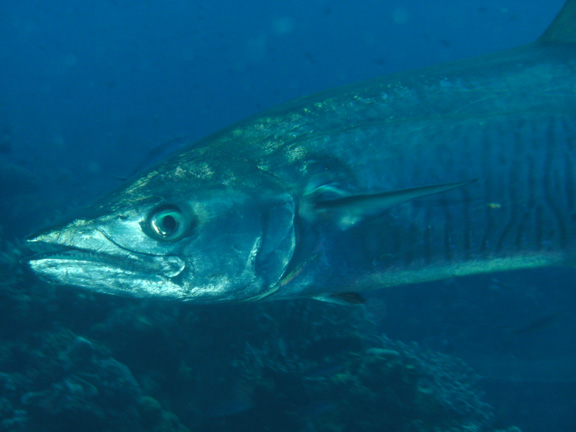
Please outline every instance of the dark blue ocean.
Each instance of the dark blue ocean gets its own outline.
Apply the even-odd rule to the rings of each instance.
[[[27,253],[22,240],[27,234],[83,206],[121,184],[123,178],[182,146],[243,118],[296,97],[369,78],[514,47],[536,40],[561,8],[564,0],[377,1],[309,0],[282,1],[178,0],[1,0],[0,5],[0,432],[115,431],[361,432],[480,431],[576,432],[576,272],[572,270],[540,270],[511,275],[492,275],[368,293],[366,305],[346,306],[304,300],[250,304],[204,305],[115,297],[41,283],[20,262]]]

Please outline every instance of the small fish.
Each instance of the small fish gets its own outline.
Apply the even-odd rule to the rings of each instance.
[[[255,405],[250,394],[243,389],[242,385],[238,384],[235,384],[225,392],[224,396],[216,400],[214,404],[209,405],[202,413],[205,417],[219,418],[240,415],[254,408]]]
[[[521,336],[534,334],[540,332],[553,326],[559,321],[567,315],[565,312],[558,311],[556,312],[550,313],[534,319],[521,326],[511,329],[508,332],[510,336]]]
[[[30,236],[27,243],[39,253],[28,260],[33,271],[48,282],[87,288],[98,292],[143,297],[163,297],[195,302],[231,302],[304,297],[337,302],[362,303],[356,292],[383,287],[394,287],[455,277],[541,267],[574,265],[576,243],[576,0],[568,0],[555,21],[538,40],[525,46],[476,58],[392,75],[298,99],[252,117],[184,149],[125,184],[77,218]]]
[[[333,364],[331,365],[327,365],[311,369],[305,372],[304,373],[304,379],[311,381],[322,381],[330,378],[338,374],[346,371],[346,364]]]
[[[214,406],[207,410],[203,413],[205,417],[219,418],[223,417],[227,417],[237,415],[244,413],[250,410],[254,407],[254,404],[250,402],[240,401],[231,401],[227,402],[223,402]]]
[[[37,191],[40,187],[40,179],[31,172],[22,167],[0,159],[0,196],[4,199],[10,196],[29,193]]]
[[[330,401],[314,401],[303,408],[300,413],[301,416],[308,418],[320,417],[326,414],[332,413],[338,410],[338,404]]]

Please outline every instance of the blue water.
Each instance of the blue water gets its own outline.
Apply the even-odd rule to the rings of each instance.
[[[95,424],[94,430],[118,430],[143,418],[151,425],[168,412],[179,419],[170,426],[165,422],[157,430],[196,430],[279,430],[321,430],[346,410],[336,398],[314,393],[322,380],[306,370],[337,371],[322,379],[335,385],[353,361],[340,352],[365,352],[367,341],[352,341],[354,331],[385,333],[388,337],[463,359],[481,375],[480,383],[502,429],[515,425],[532,432],[576,430],[576,335],[574,272],[546,271],[514,276],[496,276],[372,294],[363,313],[324,306],[285,305],[259,310],[260,318],[243,319],[248,307],[203,309],[116,299],[41,286],[18,268],[19,239],[46,222],[84,204],[119,184],[117,177],[128,176],[155,147],[176,138],[194,140],[249,115],[295,97],[363,79],[517,46],[539,37],[561,7],[563,0],[377,1],[349,2],[341,0],[256,1],[63,0],[55,2],[3,0],[0,4],[0,238],[1,249],[0,370],[0,386],[12,408],[0,409],[0,430],[74,430],[75,425]],[[312,329],[337,341],[310,355],[263,347],[271,339],[304,343]],[[258,376],[259,387],[250,387],[243,362],[273,355],[260,361],[272,372]],[[137,408],[126,401],[125,409],[110,409],[118,390],[102,374],[126,384],[122,399],[146,398]],[[324,321],[345,327],[346,317],[354,322],[351,329],[317,329]],[[362,415],[369,424],[372,414],[366,410],[345,427],[361,429]],[[266,388],[286,392],[270,401]],[[278,324],[259,325],[272,312]],[[365,312],[373,323],[369,330],[364,329]],[[295,389],[282,380],[302,382]],[[254,352],[238,340],[249,340]],[[212,363],[222,361],[222,373]],[[299,391],[309,391],[303,402]],[[111,384],[99,387],[93,381]]]

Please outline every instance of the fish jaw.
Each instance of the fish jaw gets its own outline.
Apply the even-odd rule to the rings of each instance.
[[[185,262],[177,256],[157,256],[139,253],[115,243],[96,221],[85,219],[77,219],[64,227],[49,230],[27,239],[27,243],[33,251],[39,252],[27,259],[30,268],[42,279],[51,283],[76,286],[101,292],[142,297],[158,296],[181,299],[185,297],[185,292],[173,279],[182,274],[186,268]]]

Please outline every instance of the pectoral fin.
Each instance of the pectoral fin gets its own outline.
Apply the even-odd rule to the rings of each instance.
[[[325,213],[336,219],[341,228],[349,228],[361,220],[381,214],[387,209],[393,206],[404,202],[438,193],[445,192],[457,188],[468,185],[476,181],[476,179],[459,182],[419,187],[369,194],[347,195],[340,193],[341,197],[327,199],[323,198],[323,190],[319,188],[308,195],[308,199],[312,201],[308,211],[313,211],[317,213]]]

